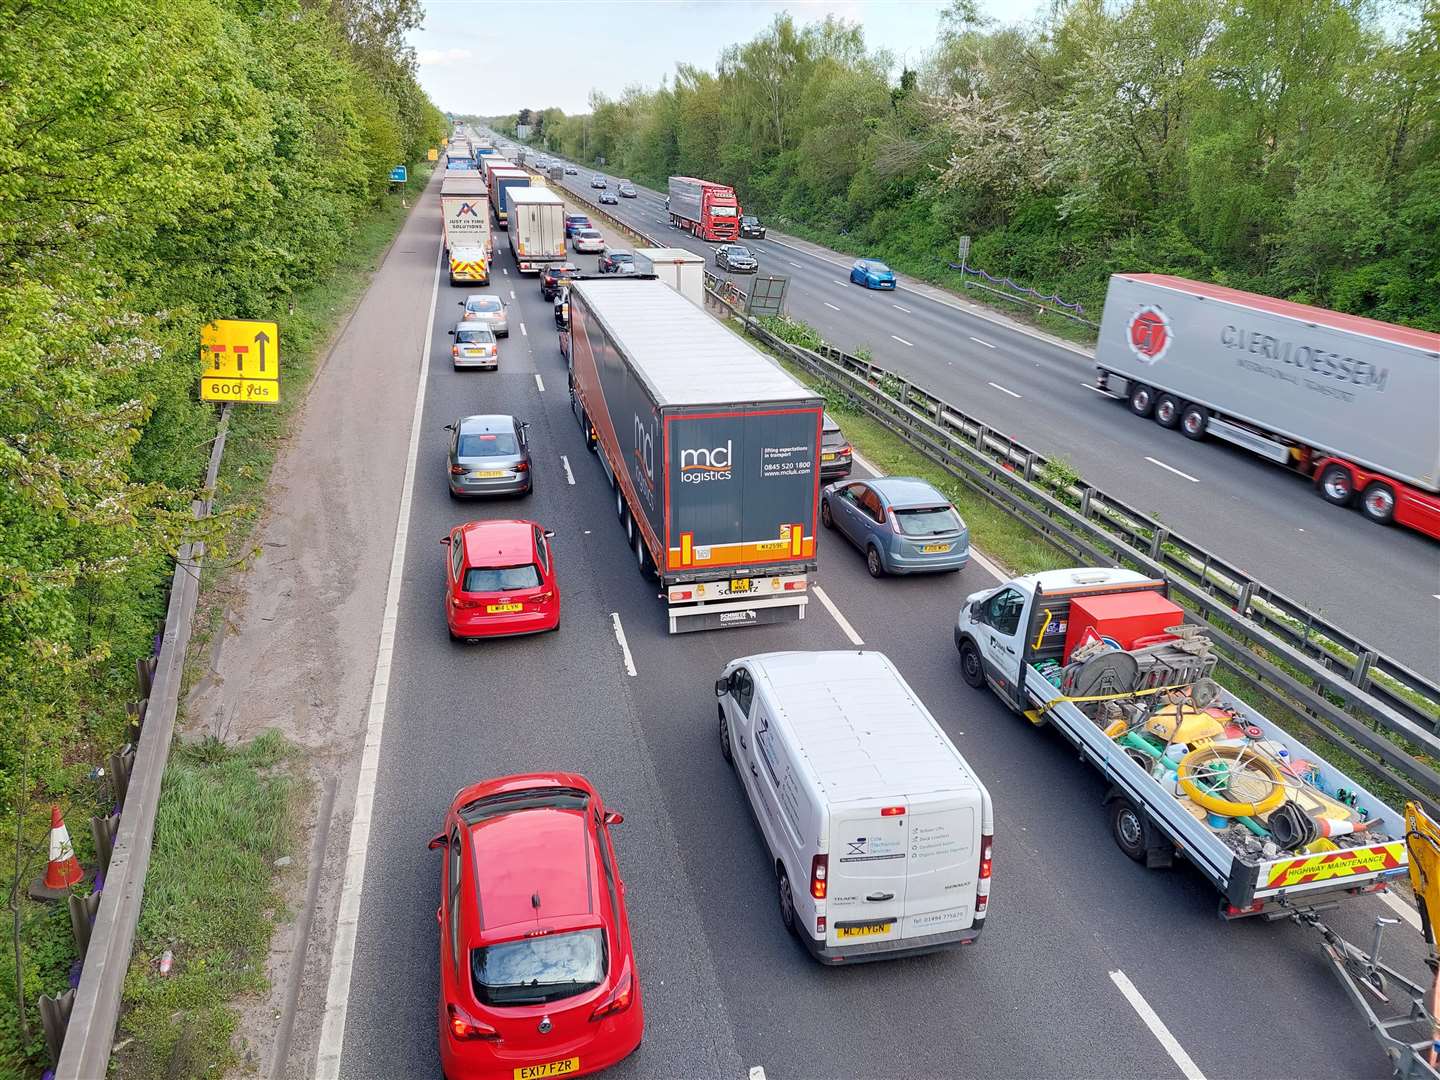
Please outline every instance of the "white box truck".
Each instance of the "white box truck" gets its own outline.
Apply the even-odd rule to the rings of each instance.
[[[686,250],[677,248],[637,248],[635,252],[637,272],[642,275],[652,274],[700,307],[704,307],[704,278],[705,258]]]
[[[991,796],[940,726],[887,657],[877,651],[773,652],[733,660],[716,683],[721,754],[732,764],[765,839],[776,873],[779,911],[783,923],[821,963],[838,964],[910,955],[977,941],[988,913],[993,859],[994,817]]]
[[[565,259],[564,204],[560,197],[548,189],[530,186],[506,188],[509,242],[519,270],[523,273],[537,273],[548,263]]]
[[[1440,334],[1161,274],[1114,274],[1110,280],[1096,352],[1100,388],[1127,402],[1132,412],[1198,440],[1212,435],[1311,477],[1320,496],[1342,507],[1358,500],[1362,512],[1376,523],[1406,525],[1440,540]],[[1124,380],[1123,390],[1111,383],[1112,376]]]

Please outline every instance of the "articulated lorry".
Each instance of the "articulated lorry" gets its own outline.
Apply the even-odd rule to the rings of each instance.
[[[711,242],[735,241],[738,237],[740,208],[733,188],[710,181],[688,177],[669,177],[667,203],[670,225],[690,232],[692,236]]]
[[[509,243],[520,273],[538,273],[549,263],[563,260],[566,254],[563,201],[548,188],[527,186],[509,188],[506,193],[509,223]]]
[[[489,284],[493,254],[487,193],[483,182],[476,175],[464,177],[447,176],[442,181],[441,204],[445,246],[451,285],[470,283]]]
[[[1210,677],[1216,662],[1201,624],[1184,625],[1184,610],[1168,598],[1166,584],[1120,568],[1076,568],[1025,575],[966,598],[954,631],[963,679],[973,688],[990,687],[1009,707],[1038,726],[1050,725],[1111,783],[1105,804],[1114,838],[1126,855],[1150,867],[1165,867],[1181,853],[1222,893],[1221,917],[1282,916],[1319,910],[1350,897],[1378,891],[1405,873],[1409,859],[1404,818],[1351,776],[1224,689]]]
[[[561,344],[569,365],[572,408],[615,493],[615,505],[642,574],[658,582],[671,633],[803,619],[810,573],[815,570],[822,399],[666,283],[648,275],[574,280],[570,292],[570,324]]]
[[[498,167],[487,171],[490,202],[494,214],[497,227],[502,230],[508,230],[508,205],[507,192],[513,189],[524,188],[531,185],[530,174],[521,168],[512,165],[507,167]]]
[[[1128,403],[1131,411],[1196,440],[1213,436],[1309,476],[1321,496],[1340,507],[1356,503],[1371,521],[1404,525],[1440,540],[1440,347],[1440,334],[1160,274],[1115,274],[1110,279],[1096,354],[1100,389]],[[1124,380],[1123,392],[1111,383],[1112,377]]]

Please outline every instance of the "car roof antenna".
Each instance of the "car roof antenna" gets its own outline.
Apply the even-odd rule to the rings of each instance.
[[[531,901],[532,907],[538,911],[541,905],[540,895],[537,891],[532,894]]]

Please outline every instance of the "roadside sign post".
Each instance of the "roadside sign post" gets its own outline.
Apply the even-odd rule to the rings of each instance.
[[[280,353],[277,323],[246,320],[217,320],[201,328],[201,400],[269,404],[278,404],[280,399]]]
[[[405,184],[408,179],[408,171],[406,166],[402,165],[397,165],[389,172],[389,179],[391,183]]]
[[[962,274],[965,272],[966,265],[966,261],[970,252],[971,242],[971,237],[967,235],[960,237],[959,241],[958,250],[959,262]]]
[[[432,147],[427,150],[427,161],[434,162],[438,160],[439,152],[437,148]]]

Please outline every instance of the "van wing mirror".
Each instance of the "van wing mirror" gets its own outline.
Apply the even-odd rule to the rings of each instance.
[[[715,686],[715,691],[717,698],[721,698],[725,697],[729,689],[729,682],[728,678],[716,679]]]

